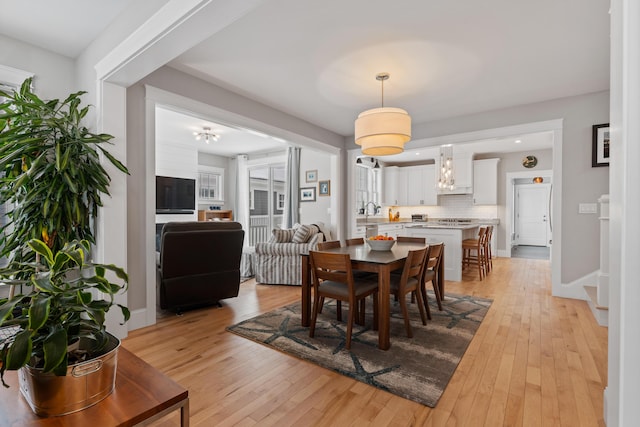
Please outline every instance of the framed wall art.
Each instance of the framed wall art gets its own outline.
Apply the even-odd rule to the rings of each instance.
[[[305,175],[306,177],[306,181],[307,183],[312,182],[317,182],[317,170],[308,170],[310,171],[306,171]]]
[[[325,180],[323,181],[319,181],[318,188],[318,192],[319,196],[330,196],[330,180]]]
[[[303,202],[309,202],[316,201],[316,188],[314,187],[303,187],[305,188],[300,188],[300,201]]]
[[[605,124],[593,125],[592,138],[592,167],[609,166],[610,146],[610,136],[609,123]]]

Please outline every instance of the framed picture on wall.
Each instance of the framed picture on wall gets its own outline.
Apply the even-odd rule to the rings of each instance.
[[[593,125],[592,138],[592,167],[609,166],[610,146],[610,136],[609,123],[604,124]]]
[[[319,181],[318,188],[318,192],[319,196],[329,196],[330,194],[330,180],[326,180],[322,181]]]
[[[306,171],[306,181],[307,183],[312,182],[317,182],[317,170],[308,170],[310,171]]]
[[[303,188],[300,188],[300,201],[303,202],[309,202],[316,201],[316,188],[314,187],[307,187]]]

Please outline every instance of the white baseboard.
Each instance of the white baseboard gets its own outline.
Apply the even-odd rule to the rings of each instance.
[[[128,330],[131,331],[145,327],[151,325],[148,321],[147,314],[147,308],[144,308],[131,311],[131,315],[129,320],[127,323]]]
[[[567,284],[561,284],[552,288],[552,295],[558,297],[570,298],[574,299],[587,300],[588,297],[584,289],[585,284],[593,286],[597,283],[599,270],[597,270]]]

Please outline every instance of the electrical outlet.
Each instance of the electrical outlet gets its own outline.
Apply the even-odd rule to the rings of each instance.
[[[595,203],[580,203],[578,213],[583,214],[597,214],[597,204]]]

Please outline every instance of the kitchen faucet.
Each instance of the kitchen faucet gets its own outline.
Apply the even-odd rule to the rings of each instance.
[[[365,223],[368,222],[368,207],[371,203],[374,207],[374,215],[376,214],[378,209],[380,209],[380,206],[376,205],[374,202],[370,201],[368,202],[367,202],[364,208],[365,218]]]

